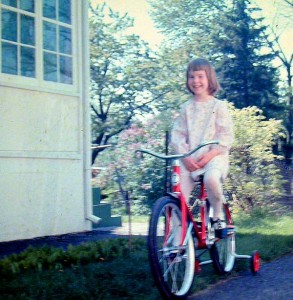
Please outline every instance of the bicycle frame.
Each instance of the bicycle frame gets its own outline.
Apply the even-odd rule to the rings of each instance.
[[[200,209],[200,221],[201,225],[200,228],[195,220],[192,213],[188,207],[186,199],[183,194],[181,190],[181,184],[180,180],[181,176],[181,170],[179,160],[173,160],[171,181],[172,191],[172,195],[176,195],[180,202],[182,215],[182,233],[180,246],[186,245],[189,236],[192,228],[190,228],[188,233],[187,223],[188,225],[188,219],[192,220],[192,225],[196,236],[198,240],[198,249],[205,249],[208,247],[207,238],[207,234],[205,228],[207,227],[205,206],[203,201],[207,201],[207,193],[203,182],[200,182],[200,193],[198,197],[201,202]],[[223,203],[224,208],[226,212],[228,219],[228,224],[232,224],[232,219],[230,211],[227,204]]]
[[[188,238],[187,233],[187,228],[188,216],[192,223],[195,233],[198,240],[198,246],[201,250],[207,247],[206,239],[207,237],[205,229],[206,227],[206,223],[205,208],[202,204],[200,208],[201,222],[201,231],[198,227],[196,222],[193,217],[192,213],[188,207],[187,202],[181,190],[181,184],[180,180],[181,176],[181,172],[179,160],[173,160],[172,171],[171,181],[172,189],[172,194],[176,196],[180,202],[182,215],[182,227],[181,246],[187,243]],[[207,197],[207,194],[203,184],[201,184],[201,188],[199,197],[200,201],[206,201]]]
[[[146,149],[140,149],[135,152],[147,153],[161,159],[170,160],[173,162],[172,169],[172,175],[171,180],[172,190],[169,194],[175,198],[179,199],[181,205],[182,217],[182,229],[181,246],[186,245],[187,240],[191,233],[192,227],[187,229],[187,225],[188,217],[192,222],[193,228],[195,232],[196,236],[198,240],[198,249],[205,249],[209,246],[207,242],[206,225],[207,225],[205,207],[206,205],[202,204],[200,209],[201,221],[201,225],[199,229],[190,210],[187,205],[187,202],[181,190],[181,183],[180,185],[181,173],[179,159],[189,156],[201,148],[208,145],[215,144],[219,144],[219,141],[211,141],[199,145],[199,146],[189,152],[185,154],[180,154],[165,156]],[[199,196],[199,200],[203,202],[207,200],[207,194],[203,183],[201,183],[201,191]],[[228,218],[228,224],[232,224],[232,220],[229,208],[226,203],[222,203]],[[189,230],[189,232],[186,231]]]

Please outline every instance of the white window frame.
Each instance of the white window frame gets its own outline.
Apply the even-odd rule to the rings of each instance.
[[[77,24],[79,23],[77,19],[77,5],[79,1],[71,0],[71,8],[72,12],[71,19],[71,24],[68,24],[53,20],[43,17],[42,7],[43,1],[39,0],[35,0],[35,13],[27,13],[27,15],[35,15],[35,47],[36,51],[35,55],[36,61],[36,77],[34,78],[18,75],[0,73],[0,85],[23,88],[33,90],[38,90],[48,92],[54,91],[60,93],[76,95],[79,91],[77,71],[78,61],[77,44],[76,34],[77,36]],[[56,82],[43,80],[43,21],[48,20],[55,24],[60,24],[63,26],[71,29],[72,36],[72,84],[67,84]],[[8,8],[16,12],[24,12],[17,8]],[[2,47],[0,47],[0,57],[2,61]],[[2,8],[6,8],[8,7],[0,3]],[[2,24],[1,15],[0,13],[0,25]]]

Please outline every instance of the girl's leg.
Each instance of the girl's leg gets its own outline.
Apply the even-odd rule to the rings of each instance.
[[[191,176],[189,171],[186,170],[183,164],[181,166],[181,190],[184,196],[187,203],[188,205],[189,201],[189,197],[194,187],[194,181]]]
[[[211,169],[206,171],[204,175],[204,183],[207,191],[208,197],[208,198],[213,209],[214,214],[213,215],[213,220],[216,221],[217,219],[221,219],[223,218],[222,213],[223,197],[222,177],[222,173],[220,170],[216,169]]]

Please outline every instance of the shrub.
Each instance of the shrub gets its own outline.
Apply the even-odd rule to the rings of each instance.
[[[132,239],[131,248],[130,250],[128,240],[123,238],[118,238],[114,239],[84,243],[78,246],[69,246],[67,250],[46,246],[38,248],[28,247],[26,250],[19,254],[13,254],[1,260],[0,261],[0,274],[18,273],[20,272],[29,270],[40,271],[48,269],[51,270],[62,270],[69,267],[73,268],[95,262],[95,263],[99,263],[112,260],[115,258],[123,258],[128,256],[130,252],[145,248],[145,242],[141,239]]]
[[[261,110],[255,107],[250,107],[239,110],[230,105],[234,125],[235,141],[231,152],[230,161],[230,170],[228,178],[225,183],[228,191],[234,195],[234,207],[244,210],[250,210],[256,207],[273,207],[276,200],[283,192],[282,186],[284,182],[279,169],[275,164],[275,160],[280,158],[273,154],[272,148],[278,138],[283,135],[281,121],[272,119],[266,120]]]

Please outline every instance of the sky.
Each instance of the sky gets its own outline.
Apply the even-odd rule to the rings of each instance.
[[[95,7],[95,4],[100,4],[104,2],[115,11],[119,11],[123,14],[127,12],[130,16],[134,18],[134,25],[133,32],[139,35],[146,41],[150,44],[151,47],[155,47],[159,45],[163,38],[163,37],[155,28],[154,23],[148,13],[149,9],[149,4],[144,0],[91,0],[92,5]]]
[[[130,16],[134,18],[134,25],[133,32],[139,35],[154,48],[159,45],[163,38],[163,35],[159,33],[155,27],[154,23],[148,13],[150,7],[146,0],[91,0],[92,5],[100,4],[104,2],[114,10],[122,13],[123,14],[127,12]],[[266,19],[266,24],[274,24],[275,28],[278,28],[278,33],[282,32],[280,39],[280,42],[285,52],[289,57],[293,50],[293,22],[284,16],[284,11],[277,10],[283,0],[254,0],[263,11],[263,14]],[[293,8],[292,10],[292,16],[293,14]]]

